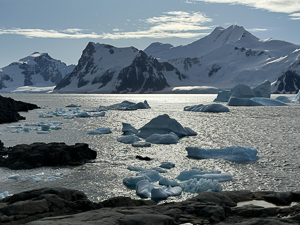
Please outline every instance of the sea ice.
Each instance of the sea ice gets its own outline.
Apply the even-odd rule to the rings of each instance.
[[[175,167],[175,164],[170,162],[162,162],[160,166],[162,168],[170,169]]]
[[[138,182],[142,180],[148,180],[148,178],[144,176],[128,176],[130,177],[125,177],[123,180],[123,184],[127,187],[131,189],[136,189],[137,185]]]
[[[132,146],[135,147],[150,147],[151,145],[151,143],[142,141],[139,141],[132,143]]]
[[[136,176],[143,176],[148,177],[150,182],[156,182],[160,180],[161,178],[161,177],[157,171],[156,170],[148,169],[146,170],[144,170],[136,174]]]
[[[136,184],[136,193],[139,197],[143,198],[147,198],[151,197],[151,191],[153,187],[153,184],[150,183],[149,180],[145,179],[141,180]]]
[[[196,178],[197,179],[201,179],[202,174],[203,175],[207,175],[207,176],[212,174],[215,178],[217,174],[221,174],[219,175],[222,176],[225,174],[220,171],[202,171],[201,169],[195,168],[187,171],[183,171],[175,178],[181,181],[183,181]],[[232,178],[231,176],[231,178],[230,181]]]
[[[127,101],[123,101],[122,103],[118,103],[110,106],[99,106],[99,111],[116,110],[132,110],[143,109],[147,109],[151,108],[147,102],[146,100],[143,102],[135,103]]]
[[[108,128],[102,127],[100,128],[99,128],[93,131],[88,132],[88,134],[94,135],[101,134],[107,134],[112,133],[110,129]]]
[[[196,193],[207,192],[218,192],[222,191],[222,186],[216,180],[204,179],[203,178],[198,180],[195,177],[194,179],[190,179],[181,183],[180,182],[180,186],[184,192]]]
[[[123,135],[133,135],[138,133],[138,130],[133,127],[133,126],[128,123],[126,123],[122,122],[122,129]]]
[[[256,157],[257,153],[257,149],[253,147],[233,146],[232,146],[220,149],[206,149],[195,147],[187,147],[186,149],[188,153],[188,157],[192,158],[201,159],[205,159],[209,158],[216,159],[222,159],[230,161],[239,162],[244,162],[253,161],[257,159]]]
[[[221,104],[213,104],[205,105],[201,104],[199,105],[188,106],[184,107],[184,111],[188,111],[201,112],[216,112],[214,113],[223,112],[229,112],[229,108]]]
[[[170,134],[168,133],[173,132],[180,138],[187,136],[196,135],[198,134],[190,129],[185,128],[179,123],[174,119],[171,118],[166,114],[157,117],[153,119],[148,123],[141,128],[139,129],[139,133],[136,135],[142,138],[146,138],[156,133],[161,134]]]
[[[175,133],[171,132],[168,134],[159,134],[155,133],[148,137],[148,138],[144,141],[156,144],[175,144],[179,142],[179,138],[178,137]]]
[[[121,137],[117,139],[117,141],[123,143],[127,144],[131,144],[135,142],[141,141],[142,140],[138,137],[134,135],[126,135],[128,136]]]

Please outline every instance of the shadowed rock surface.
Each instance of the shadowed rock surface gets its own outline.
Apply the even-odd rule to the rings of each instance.
[[[7,98],[2,96],[0,96],[0,124],[5,123],[17,122],[17,121],[26,119],[17,112],[23,111],[24,112],[28,112],[26,111],[31,110],[39,108],[37,105],[20,101],[15,101],[15,100],[11,98]]]
[[[0,156],[6,156],[4,157],[0,157],[0,167],[7,167],[11,169],[30,169],[45,166],[60,166],[69,165],[73,166],[80,165],[89,161],[96,158],[97,152],[89,148],[88,144],[82,143],[77,143],[74,145],[67,145],[64,143],[57,143],[55,142],[46,144],[46,143],[37,142],[28,145],[26,144],[21,144],[11,147],[0,149]]]
[[[84,193],[80,191],[61,188],[43,188],[13,195],[0,200],[0,215],[1,223],[9,225],[18,224],[41,225],[68,224],[103,224],[122,225],[153,224],[158,225],[187,224],[217,224],[221,225],[230,224],[266,224],[279,225],[284,224],[295,225],[300,223],[300,192],[252,192],[245,190],[241,191],[221,192],[205,192],[183,202],[174,202],[161,204],[157,205],[155,202],[148,200],[133,200],[127,197],[116,197],[97,203],[92,202],[88,200]],[[288,204],[283,208],[276,206],[266,208],[249,204],[244,206],[237,207],[237,203],[245,201],[258,200],[267,201],[272,198],[272,202],[278,202]],[[298,204],[290,205],[291,202],[298,202]]]

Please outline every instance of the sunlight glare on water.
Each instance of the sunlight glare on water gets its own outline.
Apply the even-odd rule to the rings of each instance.
[[[161,176],[169,178],[176,178],[180,172],[196,167],[206,170],[218,170],[233,175],[233,181],[222,183],[223,190],[238,190],[245,189],[253,191],[263,190],[284,191],[299,190],[300,184],[299,178],[300,166],[299,156],[300,152],[300,105],[296,104],[282,107],[229,107],[230,113],[203,113],[182,111],[185,106],[211,103],[217,95],[162,95],[158,94],[148,95],[118,95],[52,94],[3,94],[3,96],[36,104],[42,108],[25,113],[21,113],[27,119],[16,123],[0,125],[1,139],[6,147],[24,143],[29,144],[35,142],[64,142],[68,144],[74,144],[80,142],[88,143],[90,147],[98,152],[98,156],[95,162],[76,167],[52,168],[39,168],[31,170],[19,170],[15,171],[4,168],[0,168],[0,192],[8,191],[14,193],[41,187],[53,187],[58,186],[81,190],[93,201],[101,201],[111,197],[122,195],[137,198],[134,190],[127,189],[122,183],[122,179],[126,176],[134,176],[136,172],[128,171],[127,166],[139,166],[145,168],[158,167],[161,162],[167,161],[175,163],[175,167]],[[172,145],[153,145],[149,148],[135,148],[130,145],[117,142],[117,138],[122,136],[122,122],[129,123],[137,129],[141,127],[157,116],[167,114],[178,121],[183,127],[188,127],[197,132],[197,136],[182,138],[178,144]],[[39,111],[48,112],[57,108],[64,108],[71,103],[81,105],[81,109],[89,110],[122,102],[125,100],[136,102],[147,100],[152,109],[129,111],[107,111],[105,117],[65,119],[59,117],[47,118],[39,118]],[[228,147],[233,145],[250,146],[258,148],[258,160],[250,163],[237,163],[212,159],[198,160],[187,158],[186,147],[218,148]],[[39,135],[34,131],[18,133],[11,133],[7,126],[42,121],[62,121],[62,130],[52,131],[46,135]],[[59,172],[64,175],[61,180],[43,182],[35,182],[24,179],[25,176],[38,174],[43,172],[45,178]],[[90,135],[86,133],[101,127],[111,128],[112,134],[96,135]],[[135,158],[136,155],[147,156],[153,159],[152,161],[140,161]],[[20,174],[19,180],[8,180],[7,175]],[[184,194],[170,200],[183,200],[191,195]]]

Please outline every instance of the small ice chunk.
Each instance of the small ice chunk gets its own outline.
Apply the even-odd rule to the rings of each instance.
[[[50,132],[46,131],[37,131],[37,134],[48,134]]]
[[[62,179],[62,177],[58,176],[53,176],[49,177],[47,177],[47,178],[43,180],[45,181],[56,181],[54,180]]]
[[[157,171],[155,170],[147,169],[145,170],[144,170],[136,174],[136,176],[145,176],[149,178],[150,182],[156,182],[160,180],[161,178],[161,177]]]
[[[9,193],[10,192],[6,191],[2,193],[0,193],[0,199],[7,198],[5,197],[11,196],[13,195],[9,194]]]
[[[151,168],[151,170],[154,170],[160,173],[166,173],[167,171],[163,169],[158,167],[153,167],[155,168]]]
[[[175,167],[175,164],[170,162],[162,162],[160,166],[162,168],[170,169]]]
[[[167,199],[169,196],[163,188],[164,187],[153,187],[151,190],[151,199],[154,201],[159,201]]]
[[[223,112],[229,112],[229,108],[221,104],[213,104],[205,105],[202,104],[198,105],[188,106],[184,107],[184,111],[202,112],[212,112],[216,113]]]
[[[28,175],[30,176],[26,176],[25,179],[32,180],[38,182],[43,181],[43,179],[35,175]]]
[[[175,133],[171,132],[168,134],[159,134],[155,133],[150,136],[151,137],[146,138],[146,140],[144,141],[156,144],[174,144],[178,143],[179,139],[177,135]]]
[[[131,171],[141,171],[146,170],[144,168],[140,167],[132,166],[128,166],[127,169],[129,169]]]
[[[123,143],[127,144],[131,144],[135,142],[141,141],[142,140],[138,137],[134,135],[126,135],[128,136],[124,136],[117,139],[117,141]]]
[[[93,117],[104,117],[105,116],[105,112],[101,112],[99,113],[95,113],[92,115],[90,116]]]
[[[131,189],[136,189],[137,183],[142,180],[148,180],[148,178],[144,176],[128,176],[130,177],[125,177],[123,180],[123,184],[127,187]]]
[[[174,187],[175,186],[179,186],[179,183],[174,179],[162,178],[159,180],[159,184],[162,185],[166,186],[170,186]]]
[[[181,195],[182,191],[182,188],[179,186],[172,187],[170,186],[166,188],[165,191],[168,195],[169,196],[177,196]]]
[[[219,182],[231,181],[232,179],[232,175],[225,173],[221,173],[219,174],[211,174],[195,175],[194,178],[196,178],[198,180],[204,178],[204,179],[208,179],[215,180]]]
[[[151,145],[151,143],[142,141],[139,141],[132,143],[132,146],[135,147],[150,147]]]
[[[66,107],[70,107],[74,108],[81,107],[81,105],[75,104],[69,104],[71,105],[67,105]]]
[[[91,117],[91,115],[89,115],[86,111],[82,111],[84,112],[81,112],[77,114],[76,115],[77,118],[82,118]]]
[[[178,175],[176,179],[183,181],[185,180],[194,179],[195,177],[199,177],[199,175],[210,174],[219,174],[222,172],[220,171],[202,171],[201,169],[195,168],[187,171],[183,171]]]
[[[41,130],[44,131],[49,131],[50,129],[50,125],[46,124],[42,124],[41,126]]]
[[[253,147],[233,146],[232,146],[221,149],[206,149],[195,147],[187,147],[186,149],[188,153],[188,157],[192,158],[201,159],[213,158],[214,159],[222,159],[230,161],[239,162],[255,161],[257,159],[256,157],[257,153],[257,149]]]
[[[216,180],[206,179],[201,179],[198,181],[195,177],[194,179],[190,179],[181,183],[180,182],[180,186],[184,192],[195,193],[199,193],[208,191],[211,192],[218,192],[222,191],[222,186]]]
[[[151,197],[151,191],[153,188],[153,184],[150,183],[149,180],[145,179],[141,180],[136,184],[136,193],[139,197],[143,198],[147,198]]]
[[[11,175],[6,178],[11,179],[17,180],[20,176],[19,174],[18,174],[15,174]]]
[[[98,134],[107,134],[112,133],[110,129],[108,128],[103,127],[96,129],[96,130],[88,132],[88,134],[93,134],[91,135]]]

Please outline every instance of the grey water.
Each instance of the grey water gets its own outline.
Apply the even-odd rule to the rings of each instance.
[[[173,162],[176,166],[161,176],[169,178],[176,178],[180,172],[196,167],[205,170],[219,170],[232,175],[234,180],[221,183],[224,190],[279,191],[292,191],[300,189],[300,125],[300,104],[292,104],[288,106],[274,107],[229,107],[230,113],[210,113],[188,112],[182,109],[187,106],[212,103],[216,95],[187,94],[179,95],[168,94],[128,95],[78,94],[3,94],[3,96],[36,104],[42,108],[20,113],[27,118],[16,123],[0,124],[0,138],[6,147],[24,143],[29,144],[35,142],[64,142],[68,144],[73,144],[81,142],[88,143],[91,148],[97,151],[98,155],[95,162],[75,167],[45,167],[29,170],[12,170],[5,168],[0,168],[0,193],[7,191],[11,194],[42,187],[65,187],[83,191],[89,199],[96,202],[117,196],[126,196],[138,199],[134,190],[127,189],[122,183],[123,178],[127,176],[134,176],[135,172],[127,170],[128,165],[146,168],[158,167],[164,161]],[[136,128],[141,127],[155,117],[162,114],[166,114],[175,119],[185,127],[189,127],[199,134],[195,136],[182,138],[178,144],[168,145],[161,145],[153,144],[148,148],[135,148],[130,145],[117,142],[117,138],[122,136],[122,122],[129,123]],[[79,104],[84,111],[121,102],[125,100],[136,102],[147,100],[152,109],[129,111],[107,111],[105,117],[65,119],[59,117],[47,118],[39,118],[39,112],[47,112],[73,104]],[[196,160],[187,157],[186,147],[221,148],[234,145],[251,146],[258,149],[258,160],[250,163],[238,163],[221,160],[209,159]],[[38,134],[33,129],[29,132],[11,133],[9,126],[42,121],[62,121],[61,130],[52,131],[48,134]],[[38,175],[43,178],[49,177],[61,172],[62,179],[51,181],[36,181],[25,179],[27,175]],[[90,135],[86,133],[101,127],[111,128],[112,134]],[[169,198],[168,201],[181,201],[193,195],[185,193],[180,196]],[[135,155],[148,156],[154,160],[148,161],[136,160]],[[20,178],[16,180],[6,178],[14,174],[19,174]],[[272,95],[273,99],[277,95]]]

